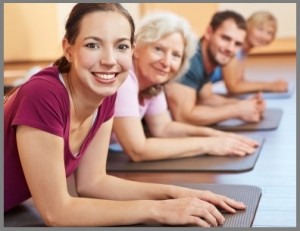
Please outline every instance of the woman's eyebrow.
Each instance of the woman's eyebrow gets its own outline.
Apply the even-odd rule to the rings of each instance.
[[[99,42],[103,41],[100,37],[92,36],[87,36],[89,37],[86,37],[85,36],[84,41],[91,39],[96,41]],[[129,41],[130,41],[130,38],[126,37],[120,37],[122,38],[118,38],[116,41],[116,42]]]

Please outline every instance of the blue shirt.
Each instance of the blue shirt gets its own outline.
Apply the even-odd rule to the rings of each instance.
[[[195,90],[200,91],[203,86],[208,82],[210,81],[210,75],[206,73],[203,62],[201,48],[201,43],[199,42],[198,46],[197,51],[193,57],[191,58],[189,70],[180,78],[177,81],[180,83],[195,89]]]

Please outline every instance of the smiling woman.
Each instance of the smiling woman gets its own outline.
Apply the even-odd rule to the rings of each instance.
[[[256,142],[245,137],[233,134],[222,132],[209,128],[189,125],[179,122],[173,121],[169,113],[165,96],[164,88],[168,82],[178,78],[188,69],[190,60],[196,49],[197,43],[188,23],[185,19],[175,14],[165,12],[151,14],[142,19],[137,30],[135,37],[136,46],[133,57],[133,65],[128,77],[118,91],[116,102],[113,126],[113,135],[111,141],[111,149],[115,149],[119,143],[133,161],[144,161],[165,159],[180,158],[203,154],[222,155],[227,155],[231,154],[240,155],[244,155],[254,152],[254,147]],[[151,137],[147,137],[143,129],[142,118],[144,118],[147,126],[151,134]]]
[[[153,222],[168,224],[195,224],[201,226],[216,226],[224,222],[224,218],[215,206],[217,206],[234,213],[236,209],[245,209],[243,204],[214,193],[168,185],[142,183],[124,180],[106,174],[106,161],[117,90],[126,78],[132,63],[133,44],[135,28],[132,18],[119,3],[79,3],[74,6],[70,14],[65,27],[66,32],[62,43],[64,55],[51,66],[42,70],[31,77],[28,81],[7,97],[4,108],[4,212],[8,211],[31,197],[47,226],[104,226],[127,225],[138,223]],[[77,197],[73,197],[68,191],[66,178],[71,175],[75,177]],[[166,214],[164,210],[173,211]],[[183,210],[186,216],[181,216]]]

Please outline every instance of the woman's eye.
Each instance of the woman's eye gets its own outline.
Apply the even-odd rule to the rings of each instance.
[[[100,47],[95,43],[89,43],[85,45],[87,47],[91,49],[95,49]]]
[[[176,58],[180,59],[182,56],[180,54],[176,53],[175,53],[172,55]]]
[[[162,49],[159,47],[155,47],[153,48],[157,51],[161,51]]]
[[[122,44],[118,46],[118,49],[122,50],[126,50],[130,48],[130,46],[125,44]]]

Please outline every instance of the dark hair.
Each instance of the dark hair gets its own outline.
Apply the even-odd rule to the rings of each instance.
[[[77,3],[73,8],[69,15],[68,19],[65,26],[65,34],[64,38],[66,38],[70,44],[74,44],[77,37],[80,31],[80,23],[84,16],[91,13],[98,11],[107,12],[107,11],[118,12],[124,16],[128,21],[130,25],[131,29],[131,37],[130,41],[133,46],[134,39],[135,27],[133,19],[126,9],[119,3]],[[56,60],[53,64],[53,66],[58,66],[59,71],[62,73],[69,72],[70,68],[70,64],[66,58],[66,57],[62,56],[62,57]]]
[[[247,29],[246,22],[243,16],[236,12],[228,10],[224,11],[218,12],[214,14],[211,20],[210,25],[213,31],[217,30],[225,20],[232,19],[236,24],[238,28],[246,31]]]

